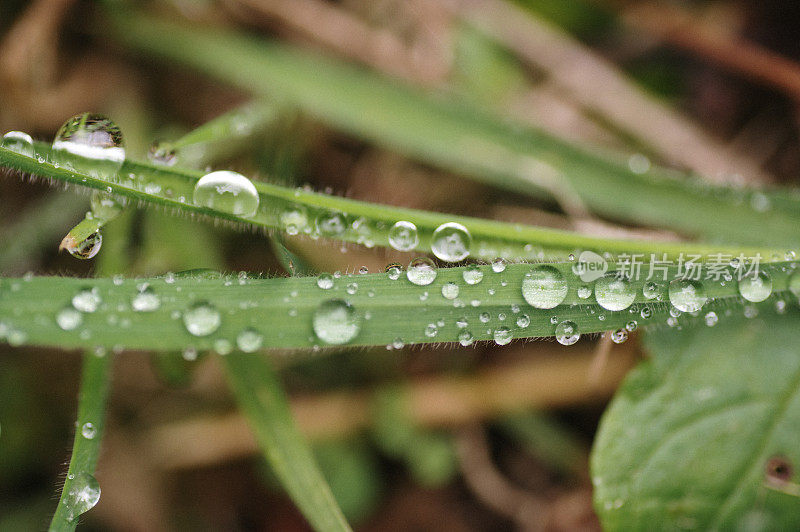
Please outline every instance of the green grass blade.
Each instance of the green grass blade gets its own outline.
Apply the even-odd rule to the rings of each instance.
[[[185,64],[259,95],[271,96],[295,105],[332,126],[419,159],[514,192],[532,195],[578,196],[589,209],[611,219],[675,229],[687,235],[744,245],[773,245],[790,249],[800,247],[800,237],[796,229],[800,221],[800,203],[796,194],[770,193],[710,186],[695,180],[674,179],[674,174],[655,168],[643,175],[632,172],[623,161],[573,146],[535,129],[508,123],[474,108],[449,99],[431,96],[415,89],[343,63],[313,55],[279,44],[216,29],[192,28],[133,12],[109,10],[107,29],[112,38],[143,52]]]
[[[52,519],[49,530],[58,532],[75,530],[80,513],[89,509],[87,501],[99,496],[99,487],[94,479],[94,474],[98,459],[104,427],[106,403],[110,379],[110,369],[113,357],[102,352],[103,357],[87,350],[83,357],[83,368],[73,449],[67,475],[57,508]]]
[[[295,348],[320,348],[330,346],[312,325],[322,306],[331,301],[346,301],[351,307],[349,314],[358,332],[346,345],[379,345],[457,342],[466,331],[474,341],[495,340],[500,334],[510,338],[551,337],[559,321],[572,320],[582,334],[620,329],[634,321],[640,326],[692,320],[690,313],[669,320],[670,300],[665,283],[656,283],[656,297],[648,299],[643,292],[646,274],[630,282],[631,305],[620,311],[609,311],[600,306],[592,293],[598,283],[584,283],[572,273],[572,263],[550,263],[568,285],[563,301],[553,309],[533,308],[522,296],[523,279],[540,265],[509,264],[502,273],[495,273],[491,266],[480,266],[484,278],[479,284],[467,284],[462,276],[466,268],[442,268],[429,286],[419,286],[402,277],[393,281],[387,273],[346,275],[335,279],[331,289],[319,288],[316,277],[251,279],[201,273],[145,279],[81,279],[50,277],[27,277],[23,279],[0,279],[0,322],[5,338],[12,344],[59,346],[63,348],[102,346],[119,349],[180,350],[191,346],[199,351],[229,352],[245,330],[253,329],[260,337],[262,347]],[[715,310],[722,321],[727,311],[745,311],[751,304],[742,299],[735,279],[737,274],[726,264],[724,270],[733,280],[704,281],[701,287],[708,299],[700,314]],[[763,306],[797,301],[789,288],[796,262],[761,264],[761,270],[771,279],[772,295]],[[191,334],[185,324],[191,308],[206,301],[219,312],[219,326],[201,337]],[[95,312],[77,314],[70,301],[80,290],[94,289],[101,302]],[[157,309],[136,312],[131,305],[143,289],[151,290],[160,302]],[[459,289],[456,299],[449,299],[442,294],[455,286]],[[678,275],[675,265],[666,273],[669,280]],[[791,286],[797,291],[797,278]]]
[[[236,353],[222,358],[239,406],[247,418],[265,457],[284,487],[316,531],[346,531],[350,529],[317,465],[309,447],[296,427],[280,384],[268,362],[257,356]]]
[[[174,167],[166,167],[128,160],[115,176],[99,177],[77,173],[48,163],[49,148],[46,144],[36,143],[37,158],[27,157],[0,147],[0,165],[57,182],[106,191],[131,202],[169,208],[175,212],[209,217],[254,229],[278,229],[319,238],[318,221],[340,215],[346,223],[344,232],[322,236],[367,245],[389,246],[389,230],[398,220],[410,221],[416,225],[419,235],[416,251],[430,252],[433,232],[443,223],[456,222],[466,227],[472,236],[471,257],[486,259],[498,257],[527,260],[540,260],[544,258],[566,259],[567,254],[586,249],[615,254],[625,252],[666,254],[675,257],[682,253],[708,255],[720,253],[772,256],[778,252],[781,257],[785,251],[766,248],[747,248],[651,240],[626,240],[591,237],[571,232],[376,204],[260,182],[253,183],[260,194],[260,208],[253,217],[246,218],[192,204],[194,187],[202,172]]]

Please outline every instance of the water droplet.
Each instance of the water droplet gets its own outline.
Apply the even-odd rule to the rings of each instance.
[[[668,293],[670,301],[675,308],[682,312],[696,312],[700,310],[707,301],[707,296],[704,288],[701,282],[685,279],[676,279],[670,282]]]
[[[748,301],[753,302],[760,302],[765,300],[771,295],[773,283],[771,279],[767,273],[763,271],[744,276],[739,282],[739,292],[742,297]]]
[[[102,115],[89,113],[85,113],[73,117],[66,121],[58,131],[53,142],[53,158],[58,165],[73,171],[100,178],[114,176],[121,167],[125,159],[125,152],[122,134],[118,126],[108,118]]]
[[[479,320],[483,323],[487,323],[489,322],[491,318],[489,313],[487,312],[482,312],[479,316]]]
[[[628,322],[625,327],[630,333],[634,331],[638,328],[638,324],[635,320],[631,320],[633,321]]]
[[[328,237],[336,237],[341,235],[347,230],[347,222],[343,214],[334,212],[330,213],[326,212],[319,215],[315,220],[316,228],[321,235]]]
[[[346,292],[351,295],[354,295],[358,290],[358,284],[354,282],[350,282],[346,287]]]
[[[82,437],[90,440],[94,438],[97,432],[96,427],[91,422],[87,422],[82,425],[81,429],[81,433]]]
[[[431,239],[431,249],[434,255],[441,260],[448,262],[458,262],[465,259],[469,256],[472,240],[471,236],[465,226],[455,222],[450,222],[440,225],[434,232]]]
[[[392,264],[386,267],[386,271],[390,280],[398,280],[402,272],[402,267],[398,264]]]
[[[304,211],[297,209],[291,209],[281,213],[280,218],[281,223],[288,235],[296,235],[303,231],[306,231],[308,224],[308,217]]]
[[[83,318],[82,314],[74,308],[70,307],[66,307],[57,313],[56,318],[57,325],[63,330],[68,331],[74,330],[82,324]]]
[[[326,290],[333,288],[334,284],[334,277],[329,273],[323,273],[318,276],[316,283],[319,288]]]
[[[577,294],[580,299],[588,299],[592,294],[592,288],[584,285],[584,286],[579,287],[577,290]]]
[[[470,285],[474,285],[480,283],[483,278],[483,273],[478,265],[473,264],[468,266],[463,270],[462,275],[465,282]]]
[[[448,282],[443,285],[441,291],[442,295],[447,299],[452,300],[458,297],[460,290],[458,285],[452,282]]]
[[[643,294],[645,298],[650,299],[654,299],[658,298],[659,300],[663,290],[662,286],[655,282],[651,282],[644,283],[643,290]]]
[[[575,344],[580,338],[577,326],[574,322],[566,320],[568,321],[563,321],[556,326],[555,331],[555,339],[561,344],[567,346]]]
[[[711,311],[706,314],[704,318],[705,322],[708,327],[712,327],[716,325],[718,322],[718,317],[716,313],[712,311]]]
[[[526,314],[522,314],[516,318],[516,325],[520,328],[527,328],[530,324],[530,317]]]
[[[360,330],[360,321],[354,308],[343,300],[337,299],[327,301],[321,304],[314,313],[312,320],[313,329],[317,337],[324,342],[331,345],[340,345],[352,341],[358,334]]]
[[[198,356],[198,352],[196,348],[190,346],[184,349],[182,353],[182,358],[187,361],[193,361],[197,360]]]
[[[137,312],[152,312],[158,310],[161,304],[161,300],[158,294],[151,287],[145,284],[132,299],[131,304],[133,310]]]
[[[395,249],[399,251],[410,251],[416,249],[419,243],[418,231],[414,223],[406,221],[397,221],[389,231],[388,238],[390,245]]]
[[[369,273],[369,270],[367,266],[361,266],[358,271],[358,272],[360,275],[364,275]]]
[[[611,333],[611,338],[614,343],[619,344],[624,343],[628,338],[628,330],[621,328],[616,330]]]
[[[34,157],[34,146],[32,137],[26,133],[18,131],[10,131],[3,136],[1,145],[2,147],[19,154],[29,157]]]
[[[431,338],[437,336],[438,332],[438,328],[436,324],[431,323],[426,326],[424,333],[426,337]]]
[[[461,346],[467,347],[474,343],[474,337],[470,331],[466,330],[461,330],[458,335],[458,340]]]
[[[494,331],[493,336],[494,340],[497,345],[506,345],[512,341],[513,337],[511,331],[508,327],[500,327]]]
[[[102,301],[96,288],[87,288],[79,291],[72,299],[72,304],[75,309],[81,312],[92,313],[96,311]]]
[[[99,230],[94,232],[82,241],[78,242],[69,234],[61,241],[60,249],[66,249],[73,257],[85,260],[95,257],[101,248],[103,239],[102,235]]]
[[[193,203],[197,206],[221,211],[235,216],[250,217],[256,214],[259,204],[259,197],[256,187],[248,178],[236,172],[224,170],[209,173],[200,178],[195,186],[193,194]]]
[[[183,321],[186,328],[189,333],[195,336],[207,336],[215,332],[221,324],[221,316],[218,310],[209,302],[202,301],[194,304],[183,314]]]
[[[437,270],[433,261],[426,257],[420,257],[411,261],[406,272],[407,278],[414,284],[421,286],[429,285],[434,281],[437,275]]]
[[[613,273],[607,274],[596,281],[594,289],[597,303],[604,308],[611,311],[618,311],[626,309],[632,304],[636,297],[636,295],[628,280]]]
[[[156,165],[165,166],[174,166],[177,161],[176,151],[170,144],[157,141],[154,141],[150,146],[148,150],[147,157],[149,161]]]
[[[68,510],[68,521],[72,522],[80,515],[92,509],[99,501],[101,494],[101,490],[98,481],[90,474],[83,472],[78,472],[71,481],[67,494],[63,501]]]
[[[497,258],[492,261],[491,266],[493,272],[497,273],[501,273],[505,271],[507,263],[504,258]]]
[[[535,308],[544,309],[550,309],[555,307],[562,303],[566,297],[568,290],[568,284],[561,272],[552,266],[540,266],[535,268],[525,275],[522,284],[522,294],[526,302]]]
[[[97,191],[93,193],[90,204],[93,216],[102,220],[111,220],[118,216],[122,212],[123,208],[122,204],[115,199],[114,196],[105,192]]]

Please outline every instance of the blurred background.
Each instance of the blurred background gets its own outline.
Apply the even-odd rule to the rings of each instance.
[[[800,91],[800,5],[795,2],[556,0],[170,0],[128,3],[141,13],[200,29],[218,27],[355,64],[401,85],[411,85],[593,149],[626,157],[632,171],[654,163],[731,184],[794,183],[800,164],[798,130]],[[640,355],[635,335],[621,346],[595,337],[568,349],[547,341],[495,346],[346,350],[321,357],[274,353],[300,426],[312,441],[319,463],[347,517],[358,530],[598,530],[592,507],[587,458],[598,420],[614,388]],[[85,530],[305,530],[309,527],[279,487],[237,409],[214,356],[126,352],[116,357],[105,439],[97,475],[103,490],[100,503],[82,518]],[[0,9],[0,131],[20,130],[48,143],[66,118],[87,111],[107,114],[122,128],[129,157],[145,159],[154,141],[172,141],[225,112],[240,109],[242,125],[253,123],[252,96],[171,60],[156,60],[135,50],[106,18],[118,3],[71,0],[2,1]],[[4,276],[34,274],[147,276],[195,268],[287,275],[273,244],[281,240],[307,269],[318,271],[378,270],[410,256],[388,250],[234,231],[160,212],[129,209],[104,230],[104,248],[95,260],[81,261],[57,250],[60,240],[88,209],[89,197],[8,174],[0,182],[0,270]],[[341,132],[296,109],[262,101],[271,115],[255,129],[233,130],[224,146],[204,146],[201,154],[180,163],[233,169],[250,176],[381,203],[570,229],[595,234],[677,236],[631,225],[622,227],[482,185]],[[80,367],[80,353],[0,346],[0,530],[44,529],[54,508],[72,441]]]

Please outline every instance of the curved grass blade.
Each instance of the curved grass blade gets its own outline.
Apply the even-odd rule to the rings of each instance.
[[[800,198],[796,192],[758,191],[708,185],[693,179],[675,179],[674,173],[655,168],[641,175],[631,171],[623,161],[568,144],[536,129],[511,124],[450,99],[437,98],[410,87],[329,58],[315,56],[287,46],[217,29],[191,28],[143,14],[116,8],[107,10],[109,22],[104,27],[114,39],[141,51],[185,64],[256,94],[287,101],[334,127],[436,165],[514,192],[537,196],[550,196],[568,191],[575,194],[591,210],[611,219],[674,229],[690,236],[744,245],[772,245],[789,249],[799,248]]]
[[[83,368],[73,449],[65,482],[58,505],[49,528],[51,532],[75,531],[79,515],[95,505],[100,495],[100,488],[93,476],[97,464],[104,427],[106,403],[110,378],[110,369],[113,358],[101,350],[99,355],[87,350],[83,356]]]
[[[268,361],[258,356],[236,353],[227,356],[222,359],[239,406],[247,418],[265,457],[287,491],[314,529],[321,532],[332,531],[350,531],[349,527],[317,465],[311,450],[294,423],[285,394]]]
[[[430,252],[434,231],[443,224],[453,222],[463,225],[471,235],[470,257],[489,259],[500,257],[516,260],[566,259],[568,254],[587,249],[603,253],[617,254],[627,252],[666,254],[675,258],[682,253],[709,255],[720,253],[771,256],[783,256],[784,251],[767,248],[744,248],[708,244],[614,239],[591,237],[570,232],[376,204],[260,182],[253,182],[260,196],[260,208],[253,217],[247,218],[193,204],[192,199],[195,185],[204,173],[175,167],[154,166],[146,163],[127,160],[117,175],[98,177],[77,173],[47,162],[51,152],[46,144],[36,143],[37,158],[27,157],[0,147],[0,165],[58,182],[106,191],[124,200],[174,209],[175,212],[210,217],[253,229],[279,229],[291,234],[304,234],[313,238],[324,237],[372,246],[389,246],[389,231],[397,221],[409,221],[415,225],[418,233],[417,251]],[[327,220],[340,218],[337,231],[321,231]]]
[[[432,283],[423,287],[388,273],[343,276],[336,278],[301,277],[260,279],[202,273],[146,279],[81,279],[46,277],[0,280],[0,321],[5,338],[12,344],[59,346],[63,348],[103,346],[118,349],[181,350],[189,347],[202,351],[230,352],[245,331],[254,332],[260,347],[293,348],[321,348],[333,345],[379,345],[456,342],[466,345],[483,340],[505,343],[513,338],[551,337],[559,322],[572,321],[581,334],[692,320],[692,315],[670,316],[671,303],[686,310],[715,311],[721,321],[727,312],[743,312],[755,305],[742,298],[733,266],[719,267],[725,276],[689,287],[647,280],[645,275],[626,284],[625,295],[608,302],[607,292],[598,292],[598,283],[606,283],[610,274],[593,283],[585,283],[572,272],[572,263],[555,263],[546,265],[510,264],[499,274],[490,266],[440,269]],[[794,302],[800,279],[793,277],[797,262],[763,264],[760,269],[769,297],[762,305],[783,305]],[[536,308],[527,302],[541,303],[539,292],[523,285],[530,276],[544,273],[551,281],[554,275],[563,279],[563,301],[547,300],[546,306],[559,303],[553,308]],[[95,313],[77,313],[70,302],[79,291],[93,288],[101,301]],[[134,299],[145,290],[159,301],[144,311],[134,309]],[[680,303],[681,295],[703,295],[694,309]],[[483,274],[480,283],[468,284],[463,273]],[[200,324],[192,323],[197,305],[203,306]],[[680,277],[676,266],[670,266],[666,278]]]

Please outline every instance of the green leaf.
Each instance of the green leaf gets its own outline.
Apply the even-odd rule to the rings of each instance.
[[[241,409],[249,421],[264,455],[287,491],[316,531],[346,531],[350,529],[329,488],[318,468],[310,449],[296,427],[291,415],[288,403],[279,383],[267,361],[256,356],[236,354],[222,357],[230,381]]]
[[[604,416],[593,452],[592,475],[595,488],[595,507],[606,530],[797,530],[800,526],[800,500],[769,480],[766,469],[771,458],[787,461],[794,472],[800,462],[800,352],[797,329],[800,312],[794,310],[784,316],[773,313],[757,319],[734,318],[713,328],[703,327],[677,332],[672,330],[648,334],[646,344],[653,357],[629,375]],[[789,471],[792,483],[798,482],[798,475]]]

